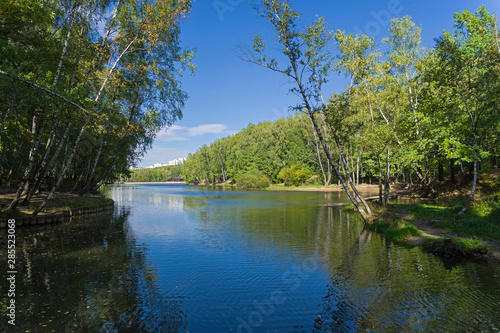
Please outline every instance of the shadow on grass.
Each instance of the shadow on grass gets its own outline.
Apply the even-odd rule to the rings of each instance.
[[[487,238],[500,241],[500,199],[492,200],[480,200],[473,203],[468,210],[460,220],[454,222],[454,218],[463,206],[463,202],[451,202],[446,206],[441,206],[422,204],[391,204],[391,210],[400,211],[406,211],[414,220],[435,220],[434,225],[440,228],[446,229],[453,232],[469,235]]]

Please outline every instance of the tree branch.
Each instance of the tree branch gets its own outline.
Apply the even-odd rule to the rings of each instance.
[[[76,103],[61,95],[53,91],[43,87],[33,82],[24,79],[14,75],[8,73],[2,70],[0,70],[0,74],[2,74],[6,76],[25,83],[45,92],[57,97],[67,102],[76,107],[85,113],[89,115],[94,115],[94,114]]]

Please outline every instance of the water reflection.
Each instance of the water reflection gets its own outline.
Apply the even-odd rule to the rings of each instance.
[[[324,205],[333,201],[345,203],[348,199],[338,193],[292,192],[245,192],[173,185],[110,187],[108,193],[117,203],[118,210],[111,216],[88,217],[61,225],[19,230],[18,239],[18,306],[18,331],[95,332],[302,332],[411,331],[498,331],[497,309],[500,305],[500,265],[496,262],[481,263],[444,261],[420,250],[391,243],[380,236],[366,231],[362,221],[354,215]],[[1,235],[0,251],[6,248],[5,235]],[[7,330],[6,323],[1,322],[0,331]],[[0,283],[4,296],[5,280]],[[273,296],[280,295],[279,301],[273,301]]]
[[[310,317],[312,326],[302,324],[288,327],[297,332],[357,332],[362,330],[375,331],[466,331],[473,330],[488,331],[497,329],[500,283],[491,283],[490,273],[499,276],[500,270],[498,263],[451,262],[423,252],[419,249],[391,243],[376,234],[364,230],[363,222],[355,216],[338,209],[287,203],[282,205],[263,195],[256,194],[252,198],[253,202],[245,203],[245,208],[228,206],[234,209],[222,209],[228,207],[227,199],[214,197],[192,198],[187,200],[186,208],[197,216],[203,226],[205,235],[215,231],[211,238],[227,238],[229,234],[240,239],[240,244],[280,252],[283,257],[306,255],[320,259],[328,273],[327,289],[317,305],[322,309]],[[295,296],[303,301],[312,290],[298,290]],[[332,197],[327,194],[324,200],[328,200]],[[484,272],[478,275],[478,269]]]
[[[3,319],[0,326],[2,332],[52,331],[57,332],[178,332],[187,326],[187,317],[182,309],[182,298],[169,291],[163,291],[159,288],[155,267],[147,259],[148,247],[138,243],[127,221],[131,211],[127,209],[121,209],[112,216],[102,216],[94,218],[76,219],[61,225],[32,229],[18,230],[17,239],[17,288],[19,292],[16,296],[16,327],[8,326]],[[3,236],[0,247],[5,248]],[[6,286],[2,280],[2,292]]]

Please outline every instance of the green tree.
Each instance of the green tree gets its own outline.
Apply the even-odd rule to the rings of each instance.
[[[268,187],[270,183],[266,176],[256,169],[253,169],[239,176],[237,180],[237,185],[239,188],[250,189],[258,189]]]
[[[446,32],[437,40],[434,61],[429,69],[430,92],[436,101],[436,105],[440,107],[434,111],[430,110],[431,114],[440,121],[439,125],[449,129],[461,144],[461,147],[469,150],[473,157],[473,183],[471,192],[462,210],[457,214],[457,218],[461,217],[469,207],[476,191],[479,155],[487,155],[491,151],[485,145],[488,139],[498,128],[499,119],[498,105],[500,93],[500,55],[497,49],[495,40],[497,28],[495,18],[482,6],[474,13],[466,11],[454,15],[455,24],[453,32]]]
[[[276,58],[269,59],[264,55],[265,41],[259,36],[255,36],[253,52],[249,51],[243,55],[243,59],[250,62],[280,73],[291,79],[295,86],[292,91],[300,97],[302,104],[298,107],[307,111],[320,142],[331,165],[351,201],[355,206],[365,221],[371,220],[371,210],[364,199],[355,188],[355,184],[344,178],[332,157],[326,140],[317,122],[316,114],[322,112],[325,104],[323,100],[321,86],[325,82],[331,62],[331,56],[326,47],[327,41],[331,38],[331,34],[326,30],[324,20],[320,18],[304,32],[300,32],[297,26],[300,14],[292,9],[288,1],[265,0],[261,8],[256,8],[259,14],[271,24],[276,35],[276,42],[286,59],[287,65],[280,67]],[[361,206],[357,199],[362,201]]]

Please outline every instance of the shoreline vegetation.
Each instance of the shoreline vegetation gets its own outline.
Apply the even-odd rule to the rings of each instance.
[[[500,178],[500,169],[495,169],[488,173],[483,173],[477,177],[477,193],[471,207],[460,219],[456,220],[456,214],[463,206],[473,179],[472,175],[466,173],[454,175],[454,178],[446,177],[441,181],[436,180],[431,184],[432,192],[427,186],[417,185],[405,187],[397,183],[391,185],[391,190],[386,197],[390,199],[386,205],[379,205],[379,185],[371,184],[358,184],[357,188],[364,194],[369,194],[366,198],[373,213],[373,222],[365,224],[367,229],[381,234],[389,240],[420,247],[424,250],[443,257],[500,259],[500,198],[498,188],[498,182]],[[282,184],[271,184],[265,191],[305,191],[328,192],[344,192],[343,186],[331,185],[327,187],[319,185],[286,186]],[[347,203],[332,204],[325,206],[357,212],[353,204]],[[238,187],[233,184],[216,183],[202,186],[219,186]]]
[[[375,201],[370,202],[374,217],[373,222],[365,225],[367,229],[381,234],[386,238],[393,241],[420,247],[426,251],[443,257],[500,259],[500,195],[496,185],[500,177],[500,168],[491,173],[479,175],[477,182],[478,192],[470,208],[460,219],[456,218],[457,213],[461,210],[467,197],[467,190],[473,180],[470,175],[461,175],[453,182],[449,177],[442,182],[434,182],[434,192],[432,197],[428,195],[429,190],[422,186],[417,186],[405,189],[395,188],[391,195],[397,197],[397,200],[390,200],[387,205],[380,205]],[[345,210],[355,212],[354,205],[350,204],[341,207]]]
[[[381,189],[380,201],[383,206],[388,203],[391,183],[419,184],[436,194],[431,182],[448,174],[452,177],[467,168],[473,179],[461,208],[454,213],[457,220],[466,213],[475,199],[478,174],[499,166],[498,129],[499,63],[500,59],[497,18],[482,6],[474,13],[466,10],[454,14],[455,29],[437,37],[435,48],[424,50],[420,44],[422,29],[408,16],[391,18],[389,30],[390,35],[382,41],[383,47],[374,43],[374,37],[330,29],[322,16],[305,28],[289,1],[264,1],[257,11],[271,26],[276,38],[254,35],[253,46],[241,49],[240,57],[249,63],[281,74],[288,78],[292,86],[290,92],[299,97],[295,115],[270,122],[252,124],[235,134],[201,147],[183,163],[185,181],[204,184],[230,181],[242,188],[266,188],[270,182],[290,185],[339,183],[365,222],[370,225],[375,217],[357,185],[375,179]],[[344,91],[325,96],[323,87],[332,71],[345,76],[350,83]]]
[[[44,210],[35,215],[38,216],[50,216],[65,211],[84,210],[90,208],[96,208],[110,205],[115,202],[111,199],[107,198],[103,195],[99,194],[88,194],[81,196],[77,194],[65,192],[55,192],[52,198],[47,204]],[[13,219],[34,217],[33,213],[34,213],[39,203],[45,199],[46,193],[39,193],[33,196],[29,205],[18,206],[15,212],[3,212],[2,210],[9,205],[15,195],[15,190],[6,188],[0,188],[0,219],[6,218]]]
[[[196,67],[191,61],[194,56],[194,50],[186,48],[180,38],[180,24],[188,17],[191,10],[191,1],[139,1],[109,2],[63,1],[0,2],[0,55],[0,106],[0,187],[15,189],[8,206],[2,205],[2,214],[12,216],[26,207],[35,207],[29,210],[33,216],[48,210],[54,198],[68,182],[73,183],[70,191],[79,195],[78,202],[86,201],[82,197],[97,190],[100,186],[130,173],[129,169],[150,147],[157,133],[182,118],[182,111],[188,96],[181,88],[181,77],[187,73],[194,74]],[[68,197],[71,205],[80,205]],[[44,197],[36,197],[43,190]]]

